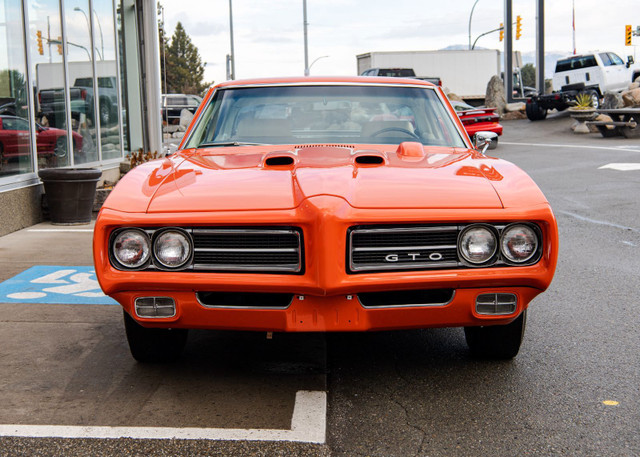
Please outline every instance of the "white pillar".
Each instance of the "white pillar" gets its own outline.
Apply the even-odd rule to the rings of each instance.
[[[157,151],[160,155],[162,152],[162,132],[161,109],[161,76],[160,53],[158,29],[157,6],[156,0],[143,0],[142,16],[143,18],[143,34],[145,49],[144,56],[143,69],[145,77],[145,95],[147,102],[147,106],[146,127],[148,135],[148,148],[151,153]]]

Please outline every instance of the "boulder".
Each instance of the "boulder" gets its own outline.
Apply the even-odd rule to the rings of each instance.
[[[518,102],[516,103],[509,103],[505,105],[505,111],[508,112],[515,112],[520,111],[524,112],[526,108],[526,104],[523,102]]]
[[[604,114],[600,114],[593,120],[595,121],[608,122],[612,122],[612,118],[609,116]],[[592,133],[598,133],[599,131],[598,127],[597,127],[593,125],[588,125],[589,131]],[[607,130],[611,130],[615,127],[611,126],[606,126]]]
[[[622,92],[621,96],[625,107],[640,107],[640,88],[636,88],[638,89],[634,89]]]
[[[631,82],[633,83],[629,84],[628,90],[632,90],[635,89],[640,88],[640,82]]]
[[[504,113],[501,117],[501,120],[515,120],[526,119],[527,117],[524,111],[510,111],[512,112],[508,112]]]
[[[621,96],[618,92],[606,91],[604,95],[603,101],[600,108],[607,109],[616,109],[624,107],[624,103]]]
[[[497,113],[501,115],[505,112],[506,100],[503,82],[499,76],[495,75],[490,80],[487,87],[485,98],[485,106],[493,108],[496,108]]]
[[[456,101],[463,101],[463,99],[458,95],[454,93],[448,93],[447,96],[449,100]]]
[[[195,115],[186,109],[181,110],[179,126],[180,125],[181,126],[188,127],[189,124]]]

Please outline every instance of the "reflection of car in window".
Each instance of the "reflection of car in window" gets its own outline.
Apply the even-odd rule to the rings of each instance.
[[[439,327],[464,327],[468,346],[475,356],[509,358],[518,354],[530,301],[551,283],[557,260],[558,233],[555,220],[546,198],[527,174],[510,163],[483,155],[489,131],[471,143],[441,88],[422,81],[373,78],[303,78],[224,82],[210,90],[176,153],[138,166],[121,179],[104,204],[94,227],[95,270],[103,290],[123,306],[126,332],[132,354],[139,361],[171,360],[181,353],[189,328],[294,332],[359,331]]]
[[[180,118],[181,112],[185,109],[192,113],[196,112],[202,100],[202,98],[196,95],[184,94],[162,94],[162,116],[163,120],[170,124],[177,123]]]
[[[30,132],[28,120],[14,116],[0,115],[0,170],[4,164],[22,157],[30,155]],[[67,135],[65,130],[54,128],[44,127],[36,123],[36,141],[38,157],[46,160],[46,166],[57,166],[57,160],[67,155]],[[82,151],[83,137],[76,132],[72,132],[72,139],[74,151]]]

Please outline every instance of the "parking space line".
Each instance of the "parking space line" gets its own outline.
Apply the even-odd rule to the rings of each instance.
[[[326,392],[320,391],[297,391],[290,430],[264,429],[241,429],[207,428],[134,427],[84,426],[30,425],[0,425],[0,437],[53,438],[81,438],[114,439],[122,438],[145,439],[221,440],[236,441],[285,441],[324,444],[326,437],[326,415],[327,409]]]
[[[500,144],[522,146],[547,147],[567,148],[582,149],[593,149],[614,151],[623,152],[640,152],[640,148],[633,149],[629,146],[611,147],[595,146],[583,145],[561,144],[553,144],[533,143],[505,142],[501,141]]]
[[[93,229],[67,229],[62,228],[58,229],[27,229],[28,232],[85,232],[90,233],[94,231]]]

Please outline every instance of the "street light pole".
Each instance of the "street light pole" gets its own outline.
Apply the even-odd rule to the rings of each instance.
[[[472,49],[471,38],[471,28],[472,16],[475,8],[479,0],[475,0],[474,4],[471,10],[469,18],[468,32],[469,38],[469,47],[470,51]]]
[[[307,18],[307,4],[306,0],[303,0],[303,18],[304,40],[304,61],[305,65],[304,74],[305,76],[309,76],[310,68],[308,62],[308,34],[307,29],[308,25]]]
[[[321,56],[315,59],[309,66],[305,73],[305,76],[309,76],[311,67],[319,60],[323,58],[326,58],[330,56],[326,55],[325,56]]]
[[[235,80],[235,61],[234,44],[233,27],[232,4],[232,0],[229,0],[229,10],[230,32],[230,71],[228,76],[230,80]]]
[[[84,16],[87,23],[88,29],[90,34],[92,33],[90,23],[90,21],[85,11],[81,8],[76,6],[75,8],[74,6],[74,11],[79,12],[81,12]],[[98,53],[100,57],[101,60],[104,60],[104,47],[102,31],[101,26],[96,14],[97,21],[99,28],[101,36],[101,46],[102,52]]]

